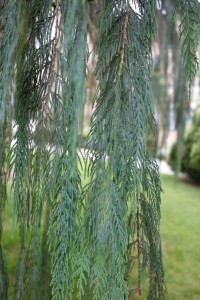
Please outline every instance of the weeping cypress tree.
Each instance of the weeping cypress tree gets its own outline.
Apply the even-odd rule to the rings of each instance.
[[[82,113],[86,95],[87,64],[87,24],[90,4],[85,0],[58,1],[46,0],[10,0],[1,2],[0,37],[1,56],[0,61],[0,133],[1,147],[0,170],[0,294],[2,299],[8,299],[8,278],[2,238],[3,225],[2,214],[6,199],[7,172],[9,166],[13,192],[13,220],[20,230],[20,251],[15,283],[15,299],[44,299],[48,297],[55,299],[70,299],[77,285],[77,296],[80,300],[88,283],[92,288],[93,299],[133,299],[135,293],[141,294],[141,282],[144,275],[149,276],[149,290],[148,299],[163,299],[166,293],[159,228],[160,222],[160,201],[161,186],[158,168],[154,154],[147,146],[147,138],[150,131],[156,140],[156,123],[154,117],[153,100],[150,81],[152,64],[151,45],[156,32],[156,10],[159,3],[155,0],[105,0],[99,1],[97,55],[96,77],[98,81],[98,88],[95,97],[95,109],[85,151],[82,158],[79,151],[78,135],[81,130]],[[199,4],[197,0],[188,1],[178,0],[174,2],[174,14],[180,14],[181,46],[186,76],[190,86],[197,70],[197,51],[200,23]],[[44,287],[48,278],[47,261],[44,266],[45,243],[48,243],[51,259],[51,297]],[[15,124],[12,140],[9,147],[8,129],[14,118]],[[89,177],[88,185],[82,186],[81,172]],[[131,282],[129,278],[133,271],[137,276],[137,282]],[[45,226],[43,224],[45,206],[47,211]],[[45,227],[43,239],[40,231]],[[13,110],[13,115],[5,112]],[[48,225],[48,240],[46,237]]]

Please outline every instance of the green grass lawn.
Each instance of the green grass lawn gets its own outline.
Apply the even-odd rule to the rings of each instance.
[[[172,300],[182,300],[186,299],[195,300],[200,299],[200,187],[195,186],[188,183],[176,182],[173,177],[162,176],[163,186],[165,192],[163,196],[162,207],[161,232],[163,244],[163,250],[166,282],[168,290],[168,294],[167,299]]]
[[[186,299],[195,300],[200,300],[200,187],[183,182],[177,181],[172,177],[162,175],[162,183],[164,191],[162,198],[162,208],[161,231],[163,247],[163,255],[165,270],[166,283],[168,291],[167,300],[182,300]],[[19,240],[18,231],[12,232],[12,206],[10,202],[6,208],[3,240],[8,263],[8,269],[10,277],[10,285],[11,287],[9,299],[12,299],[14,280],[14,275],[18,256],[19,246]],[[148,284],[144,283],[143,293],[142,297],[135,297],[135,299],[146,299],[146,291]],[[84,300],[90,300],[89,292],[85,295]]]

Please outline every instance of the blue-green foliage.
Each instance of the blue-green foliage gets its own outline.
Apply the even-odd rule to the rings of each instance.
[[[84,1],[75,0],[68,3],[63,1],[60,10],[62,13],[60,17],[60,32],[59,43],[57,53],[57,65],[55,75],[56,89],[52,94],[53,104],[55,112],[54,116],[55,120],[55,130],[53,134],[55,142],[52,144],[51,153],[51,157],[48,169],[47,190],[50,194],[51,200],[51,214],[49,230],[49,243],[52,250],[52,295],[53,299],[66,299],[67,296],[72,294],[74,287],[75,267],[80,256],[79,233],[80,226],[81,196],[81,179],[77,164],[77,153],[76,153],[78,133],[78,128],[85,98],[85,93],[86,34],[86,6]]]
[[[17,64],[15,110],[16,132],[13,138],[13,144],[11,148],[10,159],[10,168],[14,167],[13,189],[14,187],[14,218],[19,223],[21,243],[21,250],[16,278],[16,289],[15,296],[17,300],[20,297],[26,297],[32,299],[37,299],[40,292],[40,242],[39,229],[41,220],[43,201],[44,203],[42,188],[44,170],[44,166],[46,162],[46,146],[44,142],[43,131],[45,126],[43,117],[41,114],[42,100],[48,88],[48,82],[50,75],[51,63],[48,59],[52,52],[53,43],[51,34],[54,17],[53,11],[49,12],[48,8],[51,9],[51,1],[47,0],[43,2],[36,0],[29,4],[25,2],[22,3],[21,13],[19,23],[20,30],[16,64]],[[27,248],[26,235],[30,226],[32,231],[30,237],[29,245]]]
[[[180,38],[181,48],[184,65],[186,79],[189,83],[189,87],[191,90],[191,85],[199,66],[196,51],[197,53],[197,48],[199,43],[200,31],[200,4],[198,0],[193,0],[189,1],[185,0],[176,0],[174,4],[174,9],[176,13],[180,13],[180,24],[179,28],[180,32]]]
[[[11,86],[12,80],[14,76],[14,72],[16,53],[16,48],[19,36],[19,18],[21,7],[21,1],[9,0],[0,8],[0,53],[1,51],[0,60],[0,75],[1,79],[0,84],[0,122],[4,122],[6,101],[8,101],[8,91]]]
[[[156,130],[150,81],[152,62],[151,52],[152,40],[156,30],[156,22],[155,17],[158,1],[154,0],[139,1],[117,0],[101,0],[97,15],[98,31],[96,77],[98,81],[98,87],[95,98],[95,110],[92,117],[91,130],[88,137],[84,159],[85,172],[90,180],[85,187],[82,186],[78,150],[78,136],[81,126],[83,106],[86,97],[87,29],[89,5],[86,0],[53,0],[11,1],[4,2],[4,7],[0,15],[0,37],[2,54],[0,60],[0,121],[0,139],[2,146],[0,161],[0,214],[5,204],[7,179],[4,173],[7,166],[6,150],[7,146],[7,121],[12,122],[14,117],[16,124],[10,150],[8,164],[10,168],[14,193],[14,223],[19,224],[21,248],[15,283],[15,299],[25,299],[38,300],[47,297],[56,300],[71,299],[76,285],[78,289],[77,298],[81,299],[86,286],[91,286],[94,300],[127,300],[136,293],[141,294],[141,278],[145,272],[149,278],[149,300],[163,299],[165,294],[164,276],[159,228],[160,220],[160,198],[161,188],[157,163],[152,152],[147,146],[147,138],[149,131],[156,140]],[[200,5],[195,1],[184,1],[176,0],[174,9],[181,14],[181,29],[182,51],[185,63],[186,78],[191,82],[197,69],[196,49],[198,42],[199,18],[197,14]],[[43,279],[48,281],[48,270],[44,273],[44,268],[49,266],[43,257],[47,250],[45,245],[42,249],[41,236],[41,227],[44,205],[47,209],[47,213],[43,241],[48,244],[51,255],[51,290],[44,288]],[[0,297],[8,298],[8,284],[5,260],[0,239]],[[14,101],[14,116],[8,118],[4,112],[10,103],[7,96],[12,94]],[[129,279],[132,268],[137,276],[137,282],[132,283]],[[12,92],[8,89],[7,80],[10,87],[12,77],[14,83]],[[2,215],[0,215],[0,238],[2,233]]]
[[[128,5],[127,1],[103,1],[99,18],[99,41],[97,51],[99,59],[97,64],[96,73],[99,84],[99,95],[96,100],[96,109],[93,116],[91,130],[88,140],[88,171],[92,179],[86,189],[86,202],[88,206],[86,213],[86,227],[90,234],[90,240],[88,245],[91,249],[93,262],[91,277],[94,293],[94,299],[128,299],[129,295],[128,283],[126,279],[128,275],[131,258],[139,251],[138,257],[141,256],[142,261],[138,276],[148,267],[150,268],[150,288],[149,299],[162,299],[164,295],[162,260],[159,232],[160,185],[157,165],[152,153],[147,149],[147,135],[150,128],[155,134],[155,121],[153,115],[153,110],[150,83],[151,59],[151,39],[154,33],[155,23],[154,15],[156,2],[148,1],[137,12]],[[129,229],[128,220],[128,214],[132,215],[134,226]],[[137,206],[140,211],[139,220],[137,225],[136,218]],[[135,247],[135,239],[139,239],[137,247]],[[135,229],[139,224],[138,237]],[[140,283],[136,288],[140,292]]]
[[[0,73],[0,142],[0,298],[4,300],[8,299],[8,277],[6,263],[2,241],[3,221],[3,211],[5,206],[6,198],[6,190],[7,176],[5,168],[6,162],[6,154],[8,150],[8,146],[7,135],[9,126],[7,126],[8,117],[7,115],[10,108],[10,91],[12,87],[14,75],[14,70],[16,54],[16,48],[19,35],[19,31],[18,20],[20,12],[21,1],[9,0],[4,3],[0,4]]]

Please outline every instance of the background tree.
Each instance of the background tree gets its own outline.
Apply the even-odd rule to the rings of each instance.
[[[0,133],[1,147],[0,170],[0,281],[0,294],[3,299],[8,299],[8,279],[1,237],[3,228],[2,215],[6,200],[6,191],[9,167],[13,191],[13,220],[20,230],[20,255],[16,274],[15,299],[70,299],[76,285],[78,289],[77,296],[80,300],[87,283],[91,285],[94,299],[133,299],[135,293],[141,294],[141,278],[146,274],[149,278],[149,290],[148,299],[163,299],[166,293],[159,228],[160,222],[160,201],[161,185],[154,151],[146,145],[149,133],[156,139],[157,132],[154,114],[151,84],[152,56],[152,44],[156,31],[156,14],[159,18],[158,9],[168,4],[175,20],[176,14],[180,17],[181,52],[183,57],[183,66],[190,88],[198,66],[196,54],[199,39],[200,21],[200,6],[197,0],[158,1],[154,0],[104,0],[96,2],[83,0],[60,1],[44,0],[9,0],[0,2],[1,7],[0,20]],[[86,95],[87,77],[91,79],[87,66],[88,55],[87,46],[87,33],[94,42],[91,32],[95,23],[98,34],[96,45],[97,61],[95,74],[99,84],[94,98],[95,106],[85,150],[80,156],[78,137],[82,129],[82,116]],[[168,52],[164,46],[165,38],[160,35],[161,54],[166,58],[161,72],[166,75]],[[130,283],[130,272],[137,273],[137,282]],[[51,264],[43,253],[48,253],[46,242],[50,248]],[[51,269],[51,291],[48,285],[49,279],[49,264]],[[82,173],[87,177],[88,183],[83,186]],[[94,6],[97,12],[95,16],[90,12]],[[166,21],[162,20],[163,26],[166,33]],[[181,113],[185,106],[180,103]],[[178,69],[177,76],[183,73]],[[46,209],[46,216],[44,221],[44,209]],[[176,20],[172,26],[176,28]]]

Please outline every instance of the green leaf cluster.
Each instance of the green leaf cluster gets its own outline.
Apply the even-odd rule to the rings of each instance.
[[[191,85],[194,79],[196,73],[199,67],[197,55],[197,48],[199,43],[200,29],[200,4],[198,0],[194,0],[188,1],[184,0],[175,1],[174,7],[175,11],[180,13],[180,26],[179,24],[180,36],[181,50],[184,64],[184,68],[186,79],[189,83],[189,87],[191,90]]]
[[[152,52],[152,40],[156,32],[156,20],[157,0],[138,1],[118,0],[100,0],[97,14],[98,24],[96,77],[98,85],[94,101],[94,111],[84,153],[80,156],[78,137],[82,127],[82,117],[86,94],[88,49],[87,48],[87,30],[90,4],[85,0],[53,0],[9,1],[3,3],[0,22],[0,48],[2,52],[0,60],[0,138],[1,144],[0,175],[0,295],[4,300],[8,299],[8,279],[1,238],[3,229],[2,214],[6,199],[7,173],[9,167],[13,191],[13,224],[20,227],[20,251],[15,283],[15,299],[30,299],[35,300],[49,298],[62,300],[71,299],[75,289],[78,288],[77,297],[81,299],[87,286],[92,287],[93,299],[114,300],[125,300],[134,297],[135,293],[141,294],[142,277],[149,276],[149,300],[164,299],[166,291],[164,280],[161,243],[159,228],[160,218],[161,186],[158,167],[154,153],[147,143],[149,133],[155,142],[157,133],[151,87]],[[187,5],[187,14],[183,14],[182,7],[185,1],[175,1],[175,10],[182,12],[181,35],[186,40],[182,45],[187,80],[191,81],[197,68],[195,51],[197,44],[197,34],[190,28],[194,25],[196,31],[198,21],[196,15],[192,15],[196,8],[194,4]],[[89,178],[87,185],[82,184],[81,171]],[[134,271],[137,275],[136,282],[131,282],[130,275]],[[44,221],[44,209],[47,214]]]

